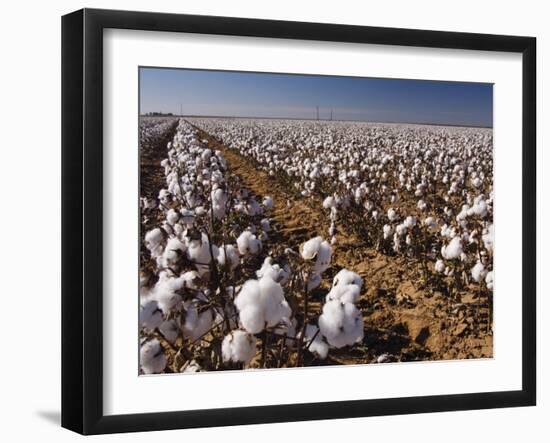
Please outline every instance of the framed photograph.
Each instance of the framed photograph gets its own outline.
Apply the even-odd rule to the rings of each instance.
[[[534,38],[235,18],[83,9],[62,18],[62,271],[62,426],[83,434],[93,434],[536,405],[536,397],[536,229],[535,78],[536,42]]]

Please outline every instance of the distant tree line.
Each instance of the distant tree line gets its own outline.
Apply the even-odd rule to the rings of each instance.
[[[173,116],[174,114],[170,112],[171,113],[155,112],[149,112],[144,115],[149,116]]]

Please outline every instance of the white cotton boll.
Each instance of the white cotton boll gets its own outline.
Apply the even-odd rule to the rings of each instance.
[[[413,242],[412,239],[412,238],[410,234],[407,234],[405,239],[405,243],[409,246],[411,246]]]
[[[235,299],[234,303],[239,313],[241,324],[247,331],[253,334],[259,333],[266,327],[272,327],[277,325],[283,317],[289,318],[291,315],[290,307],[285,299],[282,287],[268,276],[264,276],[259,280],[248,280],[243,286]]]
[[[171,209],[167,212],[166,217],[166,219],[169,224],[172,225],[176,224],[177,223],[179,219],[179,215],[177,211],[173,209]]]
[[[312,269],[314,273],[321,274],[330,266],[330,264],[332,253],[332,249],[330,245],[327,241],[323,241],[319,246],[319,249],[317,253],[316,261]]]
[[[486,285],[489,290],[493,290],[493,271],[489,271],[486,275],[485,280]]]
[[[140,310],[139,317],[141,327],[142,327],[151,331],[160,326],[163,321],[162,309],[161,311],[156,300],[150,300],[140,306]]]
[[[406,228],[411,228],[415,226],[417,221],[415,216],[407,216],[403,223]]]
[[[390,237],[393,233],[393,229],[391,225],[385,224],[383,227],[383,238],[386,239]]]
[[[212,248],[212,252],[211,254],[210,246],[207,235],[203,233],[201,235],[201,239],[194,239],[190,241],[188,246],[187,253],[189,259],[195,263],[195,266],[201,277],[206,274],[209,270],[209,265],[211,261],[212,257],[214,253],[214,245]]]
[[[202,216],[206,214],[207,213],[206,209],[202,206],[197,206],[195,209],[195,214],[198,216]]]
[[[308,276],[307,285],[307,290],[308,292],[312,291],[318,287],[321,283],[322,279],[320,275],[315,273],[313,273]]]
[[[462,247],[462,242],[460,237],[456,236],[450,242],[447,246],[443,246],[441,250],[442,255],[444,259],[449,260],[458,259],[463,252]]]
[[[264,232],[268,233],[271,231],[270,220],[267,218],[265,218],[260,221],[260,223],[261,227]]]
[[[253,335],[241,330],[235,330],[224,337],[222,344],[222,357],[225,362],[232,362],[236,363],[241,362],[247,365],[253,359],[256,353],[256,339]]]
[[[175,232],[176,236],[180,236],[184,233],[185,229],[180,223],[178,223],[173,226],[174,234]]]
[[[435,264],[434,267],[435,271],[438,273],[443,273],[445,269],[445,265],[443,261],[440,259],[438,259]]]
[[[145,235],[144,239],[146,248],[150,251],[152,256],[156,257],[161,255],[163,250],[162,245],[164,238],[164,233],[159,228],[155,228],[155,229],[148,231]]]
[[[324,341],[322,335],[319,331],[318,327],[314,325],[308,324],[306,327],[304,336],[305,342],[305,346],[309,352],[310,352],[320,359],[326,359],[328,354],[329,348],[328,344]]]
[[[159,326],[159,330],[163,336],[167,340],[172,343],[174,343],[178,336],[180,331],[179,327],[175,320],[166,320]]]
[[[199,372],[203,369],[202,368],[195,360],[193,360],[181,371],[184,373],[194,373]]]
[[[165,272],[161,272],[158,280],[153,290],[154,296],[158,303],[159,307],[166,316],[181,300],[181,296],[175,292],[182,288],[184,284],[184,280],[180,277],[177,278],[168,276]]]
[[[168,240],[161,257],[160,263],[162,268],[168,268],[174,266],[182,255],[186,252],[186,245],[180,241],[178,237],[173,237]]]
[[[288,267],[282,268],[278,264],[274,264],[271,257],[266,257],[264,261],[260,270],[256,271],[257,278],[261,278],[267,276],[274,281],[283,285],[287,282],[290,275],[289,269]]]
[[[392,208],[389,208],[387,212],[387,216],[390,222],[392,222],[396,220],[398,216],[396,210]]]
[[[311,239],[307,241],[300,246],[300,254],[304,260],[311,260],[315,258],[323,241],[322,237],[318,236]]]
[[[167,363],[167,359],[160,343],[157,339],[153,339],[144,343],[140,349],[140,360],[141,368],[144,374],[152,374],[161,373],[165,368]]]
[[[484,279],[487,273],[486,269],[482,263],[478,261],[471,270],[471,275],[473,280],[478,283]]]
[[[403,223],[398,225],[397,225],[395,229],[395,236],[396,234],[399,238],[400,237],[406,234],[407,230],[407,226]]]
[[[478,177],[477,177],[472,180],[472,184],[475,188],[479,188],[483,183],[481,179]]]
[[[273,199],[269,196],[265,196],[262,203],[264,207],[268,210],[272,209],[273,205]]]
[[[237,238],[237,245],[239,253],[244,256],[249,255],[255,255],[259,253],[261,249],[262,245],[261,241],[253,234],[250,231],[246,230]]]
[[[356,303],[359,301],[360,293],[360,287],[355,284],[340,284],[333,287],[327,295],[326,298],[326,302],[333,300],[338,300],[343,303]]]
[[[322,205],[323,205],[323,208],[328,209],[334,208],[336,207],[336,203],[334,197],[330,196],[329,196],[325,198]]]
[[[193,270],[192,271],[188,271],[181,275],[181,277],[184,282],[183,287],[195,290],[197,290],[201,287],[202,283],[202,281],[198,272]]]
[[[419,200],[417,204],[417,208],[422,211],[424,211],[427,207],[427,203],[423,200]]]
[[[252,216],[252,217],[263,213],[263,210],[259,204],[254,198],[250,198],[246,206],[246,211],[247,215]]]
[[[186,321],[182,329],[185,336],[189,338],[193,341],[197,340],[205,335],[212,327],[214,320],[214,314],[212,310],[208,309],[200,312],[197,308],[197,316],[194,312],[192,315],[194,321]]]
[[[233,271],[239,264],[240,259],[239,257],[239,253],[236,247],[232,245],[223,245],[217,248],[217,252],[216,259],[219,265],[219,266],[223,268],[227,266],[230,271]]]
[[[436,229],[438,225],[437,224],[437,223],[433,217],[427,217],[423,222],[424,226],[425,226],[430,229]]]
[[[484,230],[484,232],[482,236],[482,240],[484,244],[485,248],[488,252],[492,252],[494,247],[494,229],[493,224],[490,224],[486,230]]]
[[[332,300],[324,304],[321,315],[318,321],[321,332],[331,346],[339,348],[353,344],[362,340],[364,335],[362,314],[353,303],[343,303],[337,300]]]
[[[329,228],[329,236],[333,237],[336,233],[336,227],[334,223],[331,223],[330,227]]]
[[[356,285],[361,289],[363,282],[362,278],[356,273],[352,271],[348,270],[344,268],[338,272],[335,276],[333,280],[333,286],[342,285],[348,285],[352,284]]]
[[[195,221],[195,215],[194,211],[187,209],[183,208],[185,209],[181,209],[180,213],[182,217],[180,221],[182,223],[188,228],[192,227]]]

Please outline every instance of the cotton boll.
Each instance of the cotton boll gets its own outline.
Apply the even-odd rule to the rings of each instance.
[[[271,278],[274,281],[283,285],[287,282],[289,277],[290,271],[288,267],[283,268],[279,265],[273,262],[272,257],[266,257],[262,265],[261,269],[256,272],[257,277],[260,278],[267,276]]]
[[[216,259],[218,263],[221,268],[227,267],[232,272],[239,264],[240,260],[238,251],[236,247],[232,245],[223,245],[218,248],[217,252]]]
[[[179,215],[177,211],[173,209],[171,209],[167,212],[166,217],[166,219],[169,224],[173,226],[174,225],[178,222],[179,218]]]
[[[155,299],[157,300],[159,307],[166,316],[181,300],[181,296],[175,292],[179,290],[183,287],[184,281],[181,277],[177,278],[168,276],[168,274],[161,272],[158,280],[153,290]]]
[[[307,291],[310,292],[317,288],[321,283],[322,279],[320,275],[315,273],[311,273],[308,278],[307,283]]]
[[[174,343],[180,333],[180,329],[178,325],[175,320],[166,320],[159,326],[159,330],[161,333],[169,342]]]
[[[141,327],[142,327],[151,331],[160,326],[163,321],[162,309],[161,311],[156,300],[150,300],[140,306],[140,311],[139,318]]]
[[[393,229],[391,225],[385,224],[383,227],[383,238],[386,239],[390,237],[393,233]]]
[[[438,259],[435,264],[434,267],[435,271],[438,273],[443,273],[445,269],[445,265],[443,261],[440,259]]]
[[[392,208],[389,208],[387,212],[387,216],[390,222],[392,222],[396,220],[398,216],[396,211]]]
[[[256,339],[253,335],[241,330],[235,330],[224,337],[222,344],[222,357],[224,362],[232,362],[236,363],[241,362],[245,364],[249,364],[256,354]]]
[[[146,248],[151,252],[152,257],[157,257],[161,255],[163,251],[162,243],[164,239],[164,235],[160,228],[156,228],[147,232],[144,238]]]
[[[355,303],[359,301],[360,293],[361,290],[359,286],[355,284],[340,284],[333,287],[327,295],[325,300],[328,302],[332,300],[338,300],[344,303]]]
[[[264,232],[268,233],[271,231],[270,220],[267,218],[265,218],[260,221],[261,228]]]
[[[493,290],[493,271],[489,271],[486,275],[485,280],[486,285],[489,290]]]
[[[187,248],[185,244],[180,241],[178,237],[171,237],[167,242],[162,255],[160,259],[160,264],[162,268],[168,268],[176,265],[180,257],[185,253]]]
[[[304,336],[305,342],[305,346],[309,352],[310,352],[320,359],[326,359],[328,354],[329,348],[328,344],[324,341],[322,335],[318,332],[319,328],[315,325],[308,324],[306,327]]]
[[[253,234],[250,231],[246,230],[237,238],[237,245],[239,253],[244,256],[249,255],[255,255],[259,253],[261,249],[262,245],[261,241]]]
[[[315,263],[312,269],[316,274],[322,274],[330,265],[331,258],[332,254],[332,249],[330,245],[327,241],[323,241],[319,246],[319,250],[318,250]]]
[[[427,203],[423,200],[419,200],[417,204],[417,208],[421,211],[424,211],[427,207]]]
[[[195,215],[194,211],[187,209],[183,208],[180,212],[182,216],[180,222],[184,224],[186,227],[190,228],[194,225],[195,219]]]
[[[471,275],[473,280],[478,283],[484,279],[487,273],[486,269],[482,263],[478,261],[471,270]]]
[[[459,236],[453,238],[447,246],[443,246],[441,250],[442,256],[447,260],[451,260],[459,258],[463,252],[462,247],[462,242]]]
[[[265,196],[262,203],[264,207],[268,210],[272,209],[273,207],[273,199],[269,196]]]
[[[195,266],[201,277],[206,274],[209,270],[209,265],[211,261],[214,250],[211,254],[210,246],[207,235],[202,233],[200,239],[194,239],[190,241],[188,246],[187,253],[188,257],[191,261],[195,262]]]
[[[336,203],[334,197],[330,196],[329,196],[325,198],[322,205],[323,205],[323,208],[328,209],[334,208],[336,207]]]
[[[238,310],[242,326],[249,332],[253,334],[259,333],[266,327],[272,327],[277,325],[284,316],[288,318],[292,315],[290,308],[284,297],[283,289],[280,284],[275,282],[268,276],[264,276],[259,280],[248,280],[243,286],[235,299],[234,303]]]
[[[321,332],[331,346],[338,348],[350,345],[362,340],[364,335],[362,313],[351,303],[343,303],[338,300],[332,300],[325,303],[323,307],[322,313],[318,321]]]
[[[191,315],[194,321],[186,321],[182,329],[185,336],[189,338],[193,341],[197,340],[206,334],[212,327],[214,320],[214,314],[211,309],[207,309],[201,312],[200,313],[198,308],[195,308],[197,313],[196,316],[194,312]]]
[[[198,272],[193,270],[192,271],[188,271],[181,275],[181,279],[182,278],[184,282],[183,287],[195,290],[197,290],[201,287],[202,281]]]
[[[363,282],[362,278],[356,273],[348,270],[344,268],[337,273],[333,280],[333,286],[342,285],[348,285],[352,284],[356,285],[361,289]]]
[[[301,255],[304,260],[311,260],[315,258],[318,253],[320,248],[323,241],[322,237],[318,236],[307,241],[300,246],[300,251]]]
[[[141,368],[144,374],[152,374],[161,373],[165,368],[167,363],[167,359],[162,348],[160,343],[157,339],[153,339],[144,343],[140,349],[140,360]]]
[[[183,368],[181,372],[186,373],[194,373],[199,372],[203,369],[202,368],[195,360],[193,360],[184,368]]]
[[[417,221],[415,216],[407,216],[403,224],[408,229],[409,229],[415,226]]]

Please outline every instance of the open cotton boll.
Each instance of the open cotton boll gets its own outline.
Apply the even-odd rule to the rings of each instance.
[[[180,241],[178,237],[173,237],[168,240],[161,257],[160,262],[162,268],[168,268],[174,266],[178,261],[181,256],[185,253],[187,248],[185,244]]]
[[[194,270],[190,271],[188,271],[181,275],[181,279],[182,278],[184,282],[183,287],[191,289],[197,290],[201,287],[202,281],[198,272]]]
[[[407,216],[403,223],[404,226],[408,229],[409,229],[415,226],[417,221],[415,216]]]
[[[285,317],[290,318],[291,312],[289,305],[285,299],[282,287],[268,276],[264,276],[259,280],[248,280],[243,286],[235,299],[234,303],[237,308],[242,326],[249,332],[253,334],[257,334],[267,327],[274,327]]]
[[[192,305],[187,311],[186,320],[182,328],[184,335],[193,341],[197,340],[206,334],[211,329],[214,322],[214,313],[210,308],[200,312],[196,305]]]
[[[260,224],[263,231],[267,233],[271,231],[270,220],[267,218],[265,218],[260,221]]]
[[[182,216],[180,222],[182,223],[189,228],[192,227],[195,221],[195,215],[194,211],[185,208],[180,210],[180,212]]]
[[[159,327],[159,330],[161,333],[169,342],[174,343],[180,333],[180,329],[178,323],[174,320],[167,320],[163,321]]]
[[[244,256],[249,255],[255,255],[259,253],[261,249],[262,245],[261,241],[253,234],[249,230],[244,230],[237,239],[237,247],[240,254]]]
[[[389,208],[387,212],[387,216],[390,222],[392,222],[396,220],[398,216],[396,210],[392,208]]]
[[[447,246],[442,246],[441,253],[444,259],[451,260],[459,258],[463,252],[462,247],[462,242],[460,237],[456,235],[450,242]]]
[[[484,279],[487,273],[486,269],[482,263],[478,261],[471,270],[471,275],[473,280],[478,283]]]
[[[246,212],[248,216],[255,217],[253,216],[259,215],[263,213],[263,210],[259,204],[254,198],[250,198],[247,203],[246,206]]]
[[[352,284],[356,285],[361,289],[363,282],[362,278],[356,273],[352,271],[348,270],[344,268],[339,271],[335,276],[333,280],[333,286],[342,285],[347,285]]]
[[[181,296],[175,292],[182,288],[184,284],[183,278],[179,277],[171,277],[166,272],[162,272],[159,274],[159,278],[153,290],[153,296],[155,300],[157,300],[159,308],[160,308],[166,316],[181,300]]]
[[[189,242],[187,250],[187,254],[189,259],[194,262],[198,272],[201,277],[208,272],[210,263],[212,258],[214,251],[210,252],[210,245],[206,234],[202,233],[200,239],[194,239]]]
[[[443,273],[445,269],[445,265],[443,261],[440,259],[438,259],[435,264],[434,267],[435,271],[439,273]]]
[[[355,284],[338,284],[332,288],[326,297],[326,302],[333,300],[338,300],[344,303],[355,303],[359,301],[360,293],[361,290],[359,286]]]
[[[343,303],[338,300],[332,300],[325,303],[318,321],[320,330],[323,335],[331,346],[339,348],[353,344],[362,340],[364,335],[362,314],[353,303]]]
[[[265,196],[262,203],[265,208],[269,210],[272,209],[273,205],[273,199],[269,196]]]
[[[164,239],[164,234],[161,229],[155,227],[155,229],[148,231],[145,235],[144,239],[146,248],[151,252],[151,257],[157,257],[161,255],[163,251],[162,243]]]
[[[300,246],[300,254],[304,260],[311,260],[315,258],[323,242],[323,238],[319,236],[311,239],[307,241]]]
[[[287,265],[284,269],[279,264],[273,263],[272,258],[268,256],[265,259],[260,270],[256,271],[257,278],[261,278],[267,276],[276,282],[283,285],[287,282],[290,275],[290,270]]]
[[[217,250],[216,260],[221,268],[227,267],[232,272],[239,264],[240,259],[238,251],[236,247],[232,245],[221,245]]]
[[[332,254],[332,250],[331,246],[327,241],[323,241],[319,246],[319,249],[316,256],[316,261],[312,269],[314,273],[318,274],[322,274],[330,265],[331,258]]]
[[[253,335],[241,330],[234,330],[224,337],[222,344],[222,357],[224,362],[229,362],[249,364],[256,354],[256,339]]]
[[[336,207],[336,203],[334,197],[330,196],[329,196],[325,198],[322,204],[324,209],[330,209]]]
[[[390,237],[393,233],[393,229],[391,225],[385,224],[383,227],[383,238],[386,239]]]
[[[171,209],[167,212],[166,217],[166,219],[169,224],[172,225],[176,224],[177,223],[179,219],[179,215],[177,211],[173,209]]]
[[[321,333],[317,332],[320,330],[316,325],[307,324],[306,327],[304,336],[305,342],[305,346],[309,352],[310,352],[320,359],[326,359],[329,350],[329,346],[324,340]]]
[[[203,369],[202,368],[195,360],[192,360],[188,365],[183,368],[182,368],[181,372],[186,373],[194,373],[199,372]]]
[[[150,300],[140,306],[140,310],[139,317],[141,327],[142,327],[151,331],[160,326],[163,321],[162,309],[161,311],[156,300]]]
[[[141,368],[144,374],[152,374],[161,373],[165,368],[167,363],[167,359],[162,348],[160,343],[157,339],[153,339],[142,344],[140,351],[140,362]]]
[[[486,285],[489,290],[493,290],[493,271],[489,271],[486,275],[485,280]]]
[[[307,291],[310,292],[318,287],[321,283],[322,279],[320,275],[315,273],[311,273],[308,277],[307,284]]]

